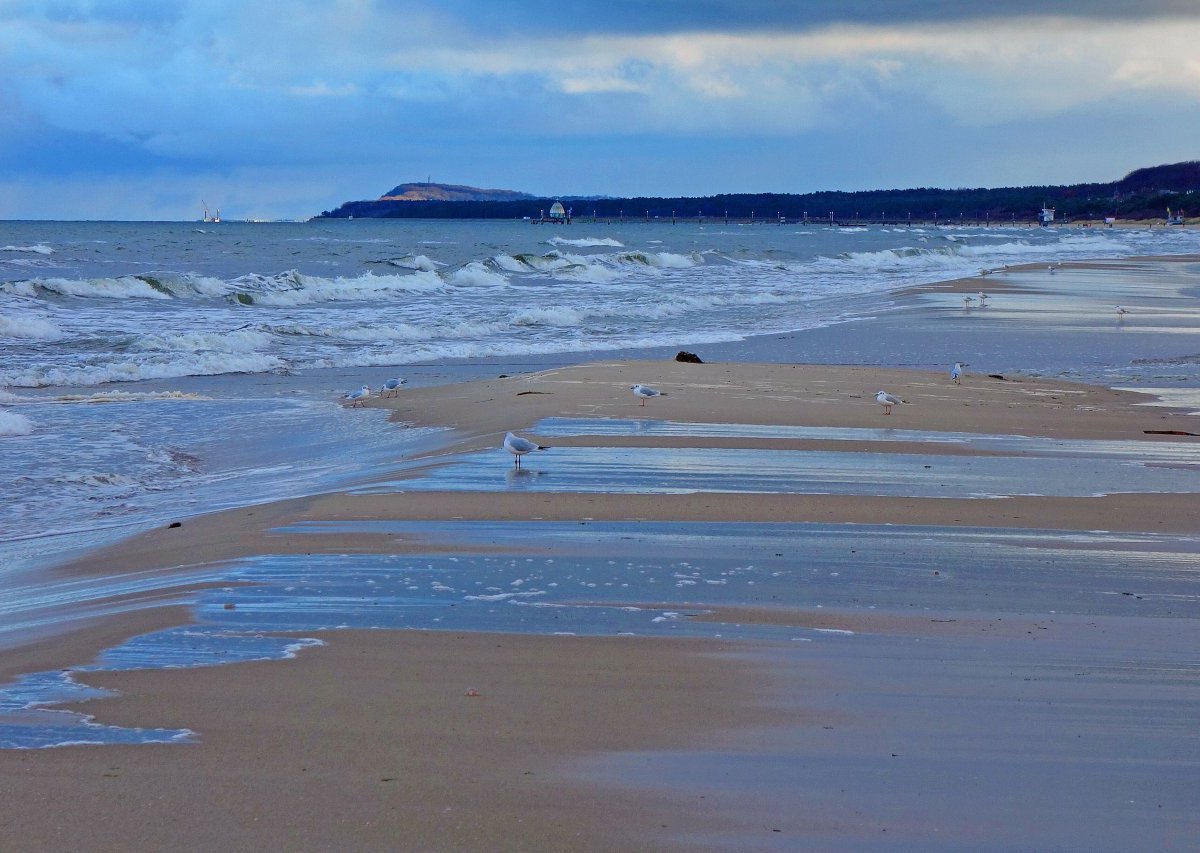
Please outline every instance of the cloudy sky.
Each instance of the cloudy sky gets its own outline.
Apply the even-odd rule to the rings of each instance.
[[[997,186],[1111,180],[1142,166],[1200,158],[1200,2],[1186,0],[614,0],[0,0],[0,218],[187,219],[199,217],[201,198],[230,218],[303,218],[347,200],[376,197],[400,182],[425,179],[546,194],[664,195],[932,186]]]

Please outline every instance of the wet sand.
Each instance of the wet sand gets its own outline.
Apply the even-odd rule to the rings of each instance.
[[[120,689],[122,696],[81,706],[104,724],[185,727],[199,733],[195,744],[88,747],[0,752],[0,845],[5,849],[465,849],[1045,849],[1186,849],[1198,832],[1200,739],[1195,730],[1197,598],[1186,592],[1167,616],[1139,616],[1136,590],[1099,599],[1087,612],[1053,613],[1032,584],[1018,612],[971,600],[971,612],[948,610],[915,586],[906,609],[875,609],[868,583],[854,607],[713,608],[703,619],[769,626],[785,631],[772,642],[407,631],[336,631],[294,660],[189,670],[90,673],[79,680]],[[773,348],[776,364],[607,360],[491,380],[422,389],[370,404],[394,409],[394,423],[449,426],[446,447],[431,459],[403,460],[409,478],[486,448],[500,475],[513,464],[498,446],[502,432],[559,417],[955,432],[1155,443],[1200,439],[1147,431],[1200,432],[1200,418],[1147,405],[1144,394],[973,368],[962,385],[951,385],[945,371],[789,363],[789,342],[745,344]],[[138,570],[172,571],[260,554],[370,554],[507,552],[502,543],[446,541],[421,533],[283,530],[306,522],[439,521],[789,522],[1187,534],[1200,533],[1200,493],[1009,497],[989,500],[773,493],[611,494],[402,490],[328,495],[189,519],[88,555],[54,573],[55,578],[96,578]],[[635,447],[905,453],[914,440],[577,437],[545,438],[563,456],[577,447]],[[149,610],[0,655],[2,674],[83,663],[118,638],[178,619],[178,611]],[[875,324],[874,359],[915,334],[933,362],[942,324],[962,322],[956,306],[931,289],[914,296],[906,322],[892,316]],[[1017,349],[1067,351],[1095,330],[1075,329],[1066,344],[1031,322],[1004,334]],[[912,401],[885,417],[873,397],[881,387]],[[669,392],[641,407],[627,387],[645,382]],[[981,455],[951,444],[921,449],[951,461]],[[873,326],[864,322],[845,335],[845,347],[866,346]],[[554,470],[553,448],[528,459],[535,472]],[[805,562],[803,544],[781,539],[779,547]],[[1124,269],[1088,270],[1113,285]],[[858,561],[848,553],[840,571],[852,577]]]

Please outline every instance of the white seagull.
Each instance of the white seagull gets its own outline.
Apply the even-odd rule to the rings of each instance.
[[[407,383],[406,379],[397,377],[386,380],[383,384],[380,390],[380,396],[397,396],[401,386]]]
[[[1118,319],[1122,318],[1122,317],[1128,313],[1127,309],[1126,309],[1119,305],[1114,306]]]
[[[990,296],[982,291],[978,293],[978,298],[980,305],[980,307],[984,307],[986,305],[986,301]]]
[[[662,392],[652,387],[641,384],[634,384],[630,389],[634,395],[641,399],[641,404],[644,408],[646,399],[661,396],[667,396],[666,392]]]
[[[955,362],[951,370],[950,374],[954,384],[959,384],[965,368],[966,364],[959,362]]]
[[[974,301],[973,297],[964,294],[963,299],[964,309],[969,310],[971,309]]]
[[[882,390],[876,394],[876,399],[883,407],[883,414],[888,415],[892,414],[892,408],[894,405],[908,403],[897,397]]]
[[[370,387],[364,384],[358,391],[350,392],[344,395],[343,399],[349,400],[352,408],[361,403],[365,406],[366,401],[370,395]]]
[[[523,455],[536,450],[544,450],[549,448],[519,436],[509,431],[505,437],[502,444],[503,448],[514,455],[514,465],[517,469],[521,467],[521,458]]]

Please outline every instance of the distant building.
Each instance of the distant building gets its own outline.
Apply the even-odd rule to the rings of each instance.
[[[567,220],[568,215],[561,202],[556,201],[552,205],[549,212],[549,219],[558,222]]]
[[[1039,222],[1043,227],[1054,221],[1055,215],[1055,209],[1046,207],[1041,209],[1039,216]]]

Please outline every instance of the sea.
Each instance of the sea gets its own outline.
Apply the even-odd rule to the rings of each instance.
[[[523,367],[720,344],[804,330],[835,328],[888,312],[899,290],[1018,264],[1200,252],[1200,232],[1185,229],[958,226],[899,227],[707,222],[586,222],[564,226],[488,220],[317,220],[306,222],[2,222],[0,230],[0,578],[58,562],[71,554],[160,523],[223,508],[326,491],[370,478],[439,438],[434,430],[390,423],[385,411],[347,407],[344,394],[400,375],[414,386],[496,375],[498,365]]]

